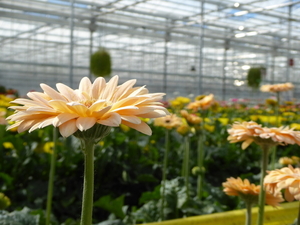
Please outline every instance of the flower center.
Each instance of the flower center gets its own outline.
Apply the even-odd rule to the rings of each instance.
[[[95,101],[93,99],[89,99],[87,100],[82,100],[78,102],[82,104],[89,108]]]

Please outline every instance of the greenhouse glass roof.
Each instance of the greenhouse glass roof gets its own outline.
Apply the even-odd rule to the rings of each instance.
[[[102,46],[111,53],[113,74],[119,74],[122,81],[135,78],[140,86],[146,84],[151,91],[162,91],[167,93],[169,98],[179,95],[190,96],[213,93],[221,100],[232,98],[260,98],[265,95],[247,87],[247,71],[253,67],[261,67],[266,69],[262,83],[273,83],[292,82],[296,87],[292,93],[287,94],[286,99],[297,97],[300,84],[298,80],[300,69],[299,63],[300,41],[300,1],[276,0],[261,1],[255,0],[225,1],[213,0],[95,0],[0,0],[0,75],[1,85],[18,89],[21,94],[38,89],[41,82],[54,86],[59,81],[75,87],[83,76],[92,76],[89,71],[89,57]]]

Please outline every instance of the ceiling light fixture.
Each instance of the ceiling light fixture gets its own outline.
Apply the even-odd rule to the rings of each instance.
[[[234,7],[236,7],[236,8],[240,6],[240,3],[236,2],[235,4],[234,2]]]
[[[241,16],[246,14],[250,11],[244,10],[246,11],[241,11],[234,13],[234,16]]]
[[[237,33],[239,34],[235,34],[236,39],[237,38],[241,38],[246,36],[246,34],[244,33]]]
[[[254,31],[246,33],[247,36],[254,36],[258,34],[258,32],[257,31]]]

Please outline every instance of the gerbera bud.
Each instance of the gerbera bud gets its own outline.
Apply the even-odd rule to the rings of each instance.
[[[4,210],[6,208],[11,205],[11,202],[9,198],[2,193],[0,191],[0,210]]]

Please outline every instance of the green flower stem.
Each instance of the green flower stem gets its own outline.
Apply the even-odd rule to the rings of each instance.
[[[280,92],[278,92],[276,93],[277,101],[277,106],[276,104],[275,109],[276,127],[279,127],[279,117],[280,101]],[[276,160],[276,156],[277,146],[274,146],[272,150],[271,162],[272,170],[273,170],[277,169],[275,168]]]
[[[297,225],[300,225],[300,200],[299,202],[298,215],[297,221]]]
[[[262,152],[261,169],[260,188],[259,198],[258,203],[258,216],[257,225],[263,225],[264,217],[265,198],[265,195],[264,184],[263,184],[266,173],[268,162],[268,158],[269,146],[265,145],[262,145]]]
[[[184,164],[185,169],[185,174],[184,179],[185,177],[185,183],[186,189],[187,199],[189,199],[189,167],[190,149],[189,136],[187,136],[186,135],[184,144],[185,146],[185,156],[184,154],[185,161],[184,159],[185,165]]]
[[[197,148],[197,152],[198,156],[197,162],[200,172],[197,179],[197,198],[200,199],[202,198],[202,191],[204,174],[203,169],[204,151],[204,146],[203,148],[204,140],[204,135],[202,134],[200,134],[198,138]]]
[[[80,225],[91,225],[92,223],[93,200],[94,184],[94,148],[95,146],[93,141],[86,140],[82,140],[82,145],[85,159],[84,162],[84,176],[83,195],[82,204],[81,221]]]
[[[247,203],[246,201],[246,220],[245,225],[251,225],[252,221],[252,205],[251,203]]]
[[[272,146],[271,149],[272,154],[271,155],[271,169],[274,170],[276,169],[276,160],[277,162],[276,158],[277,144],[276,146]]]
[[[165,151],[163,163],[162,184],[162,196],[161,207],[160,214],[161,220],[164,220],[164,207],[165,199],[166,177],[166,173],[168,161],[168,154],[170,146],[169,141],[169,135],[170,131],[167,129],[166,128],[165,139]]]
[[[47,202],[46,209],[46,223],[44,224],[49,225],[50,223],[50,219],[52,207],[53,190],[54,182],[55,169],[56,161],[56,154],[57,136],[57,128],[54,127],[53,130],[53,141],[54,145],[53,147],[53,151],[51,155],[50,168],[48,184]]]

